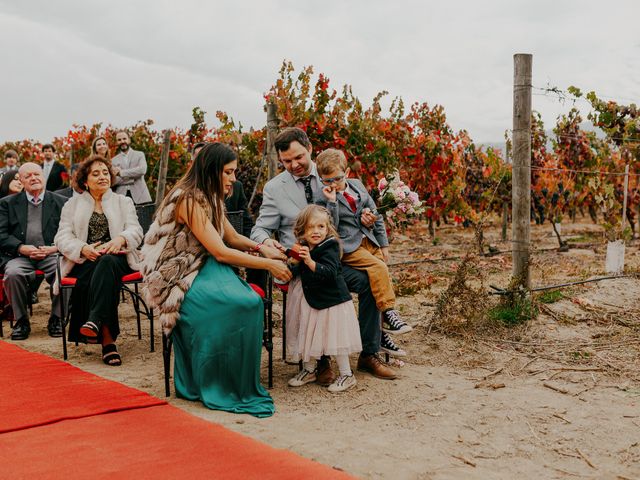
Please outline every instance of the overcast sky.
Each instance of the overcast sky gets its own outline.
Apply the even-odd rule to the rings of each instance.
[[[467,129],[476,141],[502,141],[504,130],[512,127],[513,53],[533,53],[533,84],[538,87],[575,85],[627,103],[640,103],[640,0],[618,0],[608,3],[592,0],[556,0],[380,1],[376,0],[332,1],[271,0],[247,1],[148,0],[97,2],[90,0],[0,0],[0,142],[28,138],[44,141],[65,133],[74,124],[110,123],[122,127],[147,118],[155,119],[157,129],[190,126],[192,107],[199,106],[206,111],[208,124],[216,125],[214,113],[222,109],[247,126],[264,126],[263,95],[275,81],[282,59],[292,60],[298,69],[307,64],[326,74],[335,89],[348,82],[366,106],[377,92],[384,89],[408,102],[419,101],[443,105],[454,130]],[[535,95],[532,103],[543,115],[547,128],[552,128],[557,114],[570,108],[553,98]]]

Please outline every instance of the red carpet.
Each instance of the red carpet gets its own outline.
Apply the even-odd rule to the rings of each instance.
[[[0,340],[0,433],[23,429],[56,422],[66,419],[78,418],[105,413],[164,404],[166,401],[158,399],[138,390],[102,378],[79,369],[69,364],[44,355],[27,351]]]
[[[349,475],[303,458],[286,450],[278,450],[217,425],[188,414],[140,391],[91,375],[64,362],[23,350],[0,340],[0,477],[15,479],[63,479],[140,478],[169,479],[308,479],[350,479]]]
[[[172,406],[167,405],[89,417],[0,435],[0,462],[4,478],[29,478],[48,479],[59,478],[90,479],[108,478],[227,479],[345,479],[352,478],[343,473],[305,459],[287,451],[277,450],[219,426],[190,415]]]

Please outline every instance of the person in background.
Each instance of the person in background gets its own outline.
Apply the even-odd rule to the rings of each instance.
[[[60,190],[56,191],[57,194],[62,196],[68,199],[73,197],[73,196],[82,194],[83,190],[79,189],[78,188],[75,182],[75,174],[82,163],[74,163],[71,167],[71,172],[70,185],[67,187]],[[108,158],[107,156],[102,158]]]
[[[15,150],[9,149],[4,154],[4,160],[5,164],[0,170],[0,176],[7,172],[12,171],[18,171],[18,164],[19,158],[18,154]]]
[[[67,171],[63,164],[59,162],[55,159],[55,147],[51,144],[46,144],[42,146],[42,152],[44,157],[44,161],[42,167],[46,186],[46,190],[53,191],[62,189],[68,177]]]
[[[130,148],[131,140],[129,134],[125,131],[119,131],[116,135],[116,140],[118,148],[118,154],[111,160],[116,179],[114,184],[115,192],[132,198],[135,204],[147,203],[152,201],[148,188],[145,181],[145,175],[147,171],[147,163],[144,153]]]
[[[77,170],[74,181],[74,187],[83,193],[70,198],[62,210],[59,229],[55,237],[55,243],[63,257],[61,264],[61,276],[77,278],[71,296],[71,316],[68,341],[102,344],[102,361],[109,366],[119,366],[123,362],[115,344],[119,334],[118,309],[122,277],[132,272],[139,262],[136,250],[142,241],[143,234],[132,199],[111,191],[110,187],[115,178],[109,160],[99,156],[90,156]]]
[[[98,156],[102,157],[106,159],[112,158],[109,151],[109,147],[106,138],[102,136],[98,136],[93,140],[91,149],[92,155]]]
[[[23,186],[19,178],[18,170],[13,170],[4,174],[0,181],[0,199],[5,197],[11,195],[22,192]]]

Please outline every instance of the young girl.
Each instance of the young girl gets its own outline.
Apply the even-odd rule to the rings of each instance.
[[[349,354],[362,351],[359,327],[354,305],[342,274],[340,258],[341,253],[337,233],[325,208],[315,205],[309,205],[300,212],[294,226],[294,235],[302,245],[298,250],[299,261],[293,260],[294,265],[291,269],[300,274],[303,294],[297,300],[296,306],[299,329],[293,343],[292,356],[294,361],[303,360],[303,368],[297,375],[289,380],[288,384],[293,387],[298,387],[316,380],[315,368],[317,359],[324,355],[334,356],[338,365],[340,376],[327,388],[331,393],[341,392],[357,385],[349,363]]]

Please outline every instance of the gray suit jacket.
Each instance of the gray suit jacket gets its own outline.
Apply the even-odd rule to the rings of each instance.
[[[269,181],[265,186],[263,192],[263,198],[258,217],[251,233],[251,239],[259,243],[271,237],[273,233],[277,232],[279,236],[279,242],[286,248],[292,247],[296,240],[293,234],[293,227],[296,217],[303,208],[308,205],[303,191],[297,184],[293,176],[289,172],[284,171]],[[316,175],[315,184],[312,188],[321,195],[322,186]],[[317,192],[314,201],[319,200]]]
[[[147,170],[147,164],[144,153],[130,148],[127,155],[120,153],[111,159],[112,165],[119,168],[120,172],[116,178],[114,186],[115,192],[124,195],[130,190],[134,203],[138,204],[152,202],[151,197],[144,177]]]
[[[318,202],[327,207],[332,216],[334,224],[337,228],[341,240],[344,253],[350,253],[354,251],[361,245],[364,234],[371,242],[379,247],[385,247],[389,245],[384,222],[381,215],[378,218],[372,228],[367,228],[361,224],[361,216],[363,208],[368,208],[375,213],[376,206],[373,200],[360,180],[354,179],[348,179],[347,183],[358,195],[357,209],[355,214],[342,194],[339,191],[336,196],[336,202],[328,202],[326,201]]]

